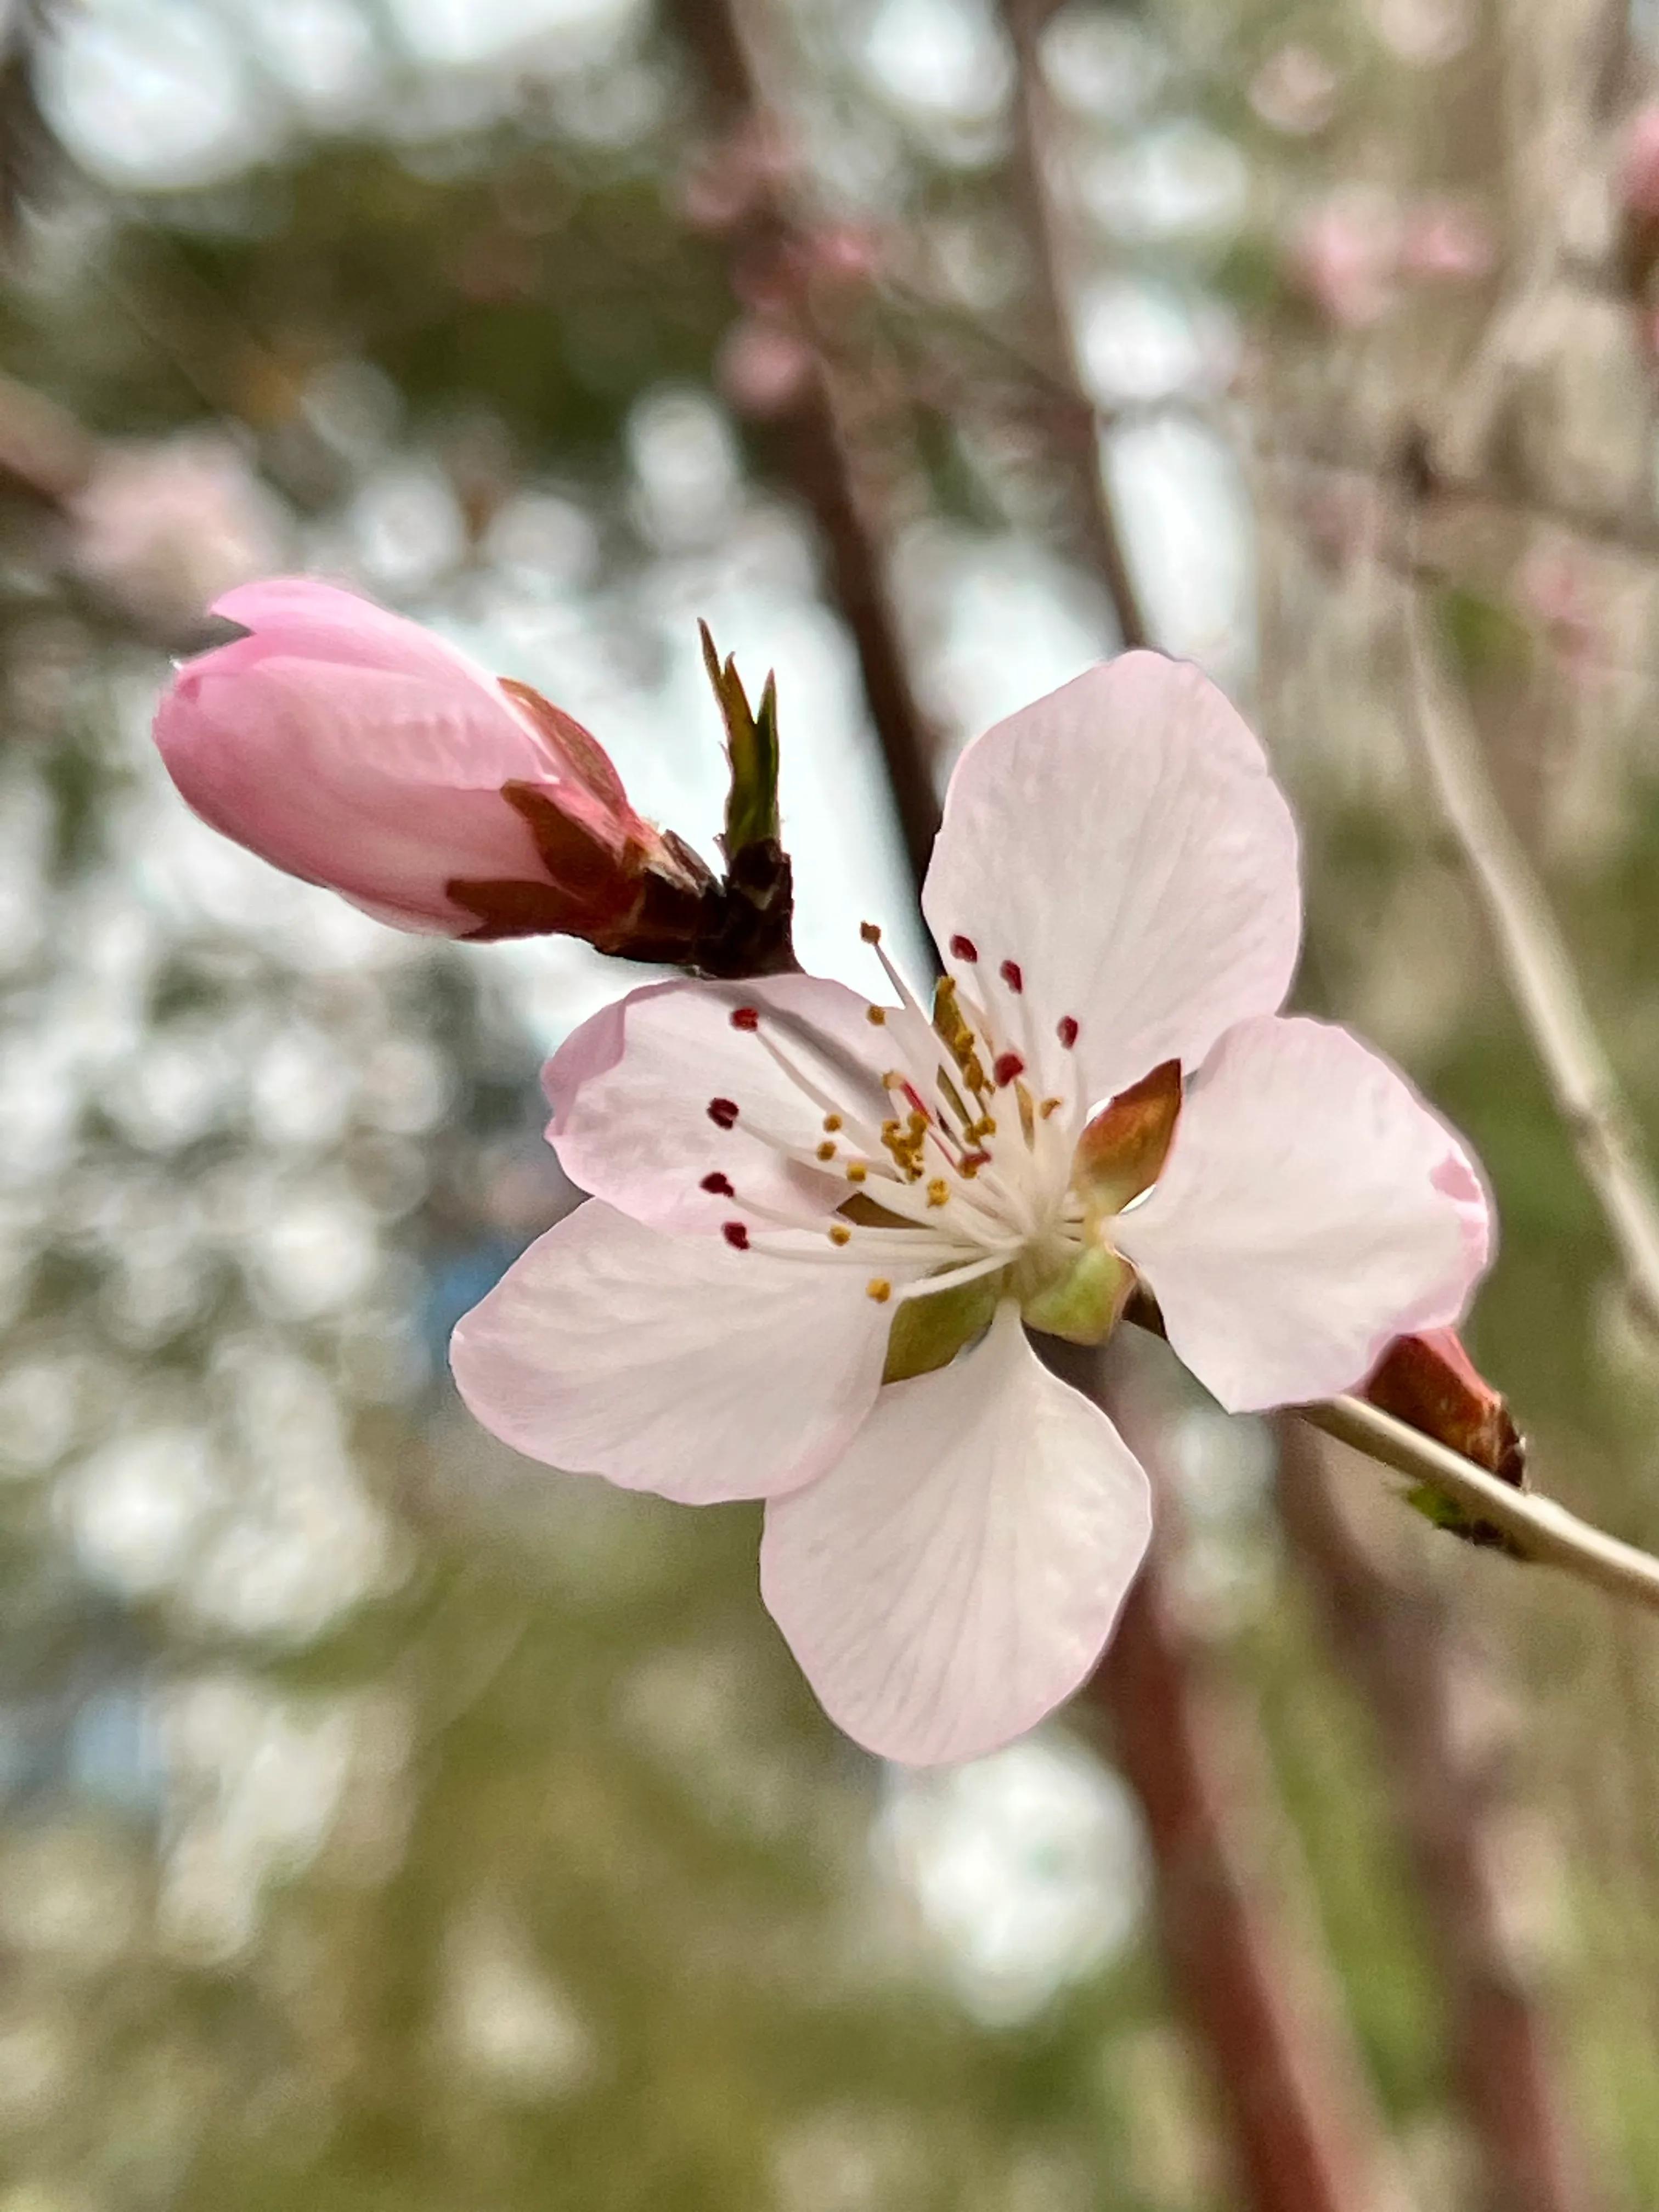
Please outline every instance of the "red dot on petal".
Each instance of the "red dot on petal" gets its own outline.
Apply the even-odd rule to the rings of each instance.
[[[731,1197],[735,1195],[734,1188],[729,1179],[723,1173],[714,1171],[702,1178],[701,1186],[703,1191],[714,1194]]]
[[[744,1006],[734,1009],[730,1016],[732,1026],[742,1031],[753,1032],[758,1030],[760,1018],[758,1010],[753,1006]]]
[[[1018,963],[1011,959],[1005,959],[1000,964],[1000,974],[1003,981],[1011,991],[1018,994],[1023,993],[1023,972]]]
[[[1063,1048],[1069,1050],[1074,1046],[1079,1031],[1079,1024],[1074,1018],[1067,1015],[1061,1018],[1057,1025],[1057,1036]]]
[[[951,936],[949,942],[949,951],[953,957],[970,963],[976,963],[979,957],[977,947],[972,940],[965,935],[958,933]]]
[[[1018,1054],[1010,1051],[999,1055],[994,1064],[994,1079],[998,1087],[1003,1087],[1012,1083],[1024,1072],[1024,1062]]]
[[[731,1129],[738,1120],[738,1108],[735,1102],[723,1097],[715,1097],[709,1102],[707,1109],[708,1116],[721,1129]]]
[[[727,1243],[736,1249],[742,1250],[749,1249],[750,1240],[748,1228],[741,1221],[730,1221],[722,1224],[722,1234]]]

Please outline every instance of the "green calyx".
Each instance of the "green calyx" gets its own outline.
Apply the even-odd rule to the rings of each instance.
[[[989,1327],[1004,1282],[1000,1273],[992,1273],[951,1289],[908,1299],[899,1305],[891,1326],[883,1382],[902,1381],[944,1367],[969,1342]]]
[[[1022,1301],[1022,1316],[1031,1328],[1086,1346],[1103,1342],[1121,1316],[1135,1280],[1133,1268],[1109,1247],[1098,1243],[1084,1250],[1062,1275]]]

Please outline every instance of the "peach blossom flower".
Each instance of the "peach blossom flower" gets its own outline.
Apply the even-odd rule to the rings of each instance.
[[[974,1757],[1026,1730],[1085,1679],[1107,1641],[1149,1536],[1147,1480],[1106,1415],[1042,1364],[1027,1331],[1099,1342],[1138,1282],[1157,1297],[1173,1348],[1227,1408],[1247,1411],[1322,1397],[1360,1384],[1392,1338],[1455,1322],[1489,1255],[1488,1202],[1467,1151],[1393,1069],[1340,1028],[1281,1014],[1302,927],[1295,830],[1256,740],[1221,694],[1193,668],[1139,651],[1095,669],[981,736],[956,768],[923,900],[948,973],[925,1006],[865,927],[890,988],[875,1000],[805,975],[726,985],[672,981],[638,991],[577,1030],[548,1066],[551,1144],[588,1201],[533,1245],[454,1333],[452,1363],[464,1397],[484,1425],[532,1457],[690,1503],[763,1498],[761,1594],[830,1717],[870,1749],[916,1764]]]

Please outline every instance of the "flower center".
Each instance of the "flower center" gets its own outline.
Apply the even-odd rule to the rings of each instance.
[[[783,1012],[738,1002],[729,1016],[812,1115],[787,1114],[787,1127],[769,1127],[765,1109],[726,1097],[708,1100],[706,1112],[717,1130],[741,1129],[802,1172],[802,1203],[794,1208],[757,1202],[722,1170],[703,1177],[703,1189],[732,1201],[722,1231],[733,1249],[861,1269],[869,1297],[900,1308],[982,1285],[986,1299],[954,1300],[967,1335],[981,1305],[1010,1294],[1037,1321],[1094,1251],[1125,1271],[1099,1241],[1088,1199],[1075,1187],[1072,1168],[1089,1105],[1073,1054],[1080,1030],[1075,1017],[1062,1016],[1049,1036],[1038,1036],[1020,963],[1010,957],[989,969],[968,939],[951,940],[958,976],[941,978],[926,1010],[887,955],[878,927],[866,922],[860,933],[881,963],[898,1004],[866,1003],[866,1020],[883,1035],[886,1063],[878,1074],[830,1036]],[[1089,1289],[1090,1311],[1102,1304],[1097,1283]]]

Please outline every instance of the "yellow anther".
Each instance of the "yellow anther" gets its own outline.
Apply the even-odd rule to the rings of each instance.
[[[888,1069],[881,1077],[882,1086],[886,1090],[903,1089],[908,1079],[902,1071]]]
[[[833,1140],[824,1140],[817,1147],[817,1158],[821,1161],[828,1162],[835,1157],[837,1148]]]
[[[878,926],[866,921],[860,924],[860,937],[864,943],[873,945],[880,942],[882,933]]]
[[[884,1143],[900,1134],[902,1125],[897,1118],[890,1118],[883,1121],[881,1131],[882,1137]]]
[[[854,1183],[863,1183],[867,1178],[867,1169],[864,1163],[858,1161],[853,1161],[848,1164],[845,1172],[848,1180]]]
[[[843,1247],[850,1241],[852,1231],[845,1224],[836,1223],[830,1226],[828,1232],[830,1242],[838,1247]]]
[[[928,1126],[928,1117],[926,1113],[919,1110],[913,1110],[907,1118],[908,1130],[913,1137],[921,1134],[926,1131]]]
[[[936,1177],[930,1181],[927,1187],[927,1204],[933,1207],[940,1207],[947,1203],[949,1196],[948,1184],[945,1178]]]
[[[1048,1097],[1042,1101],[1040,1109],[1041,1117],[1045,1120],[1050,1118],[1054,1113],[1061,1108],[1063,1102],[1059,1097]]]
[[[833,1133],[841,1130],[843,1125],[842,1117],[838,1114],[831,1113],[824,1116],[822,1126],[826,1132]]]
[[[885,1012],[883,1008],[872,1005],[866,1010],[866,1018],[873,1026],[884,1026],[886,1019]]]
[[[872,1278],[866,1285],[866,1295],[878,1304],[886,1303],[891,1296],[891,1285],[890,1281],[882,1278]]]

